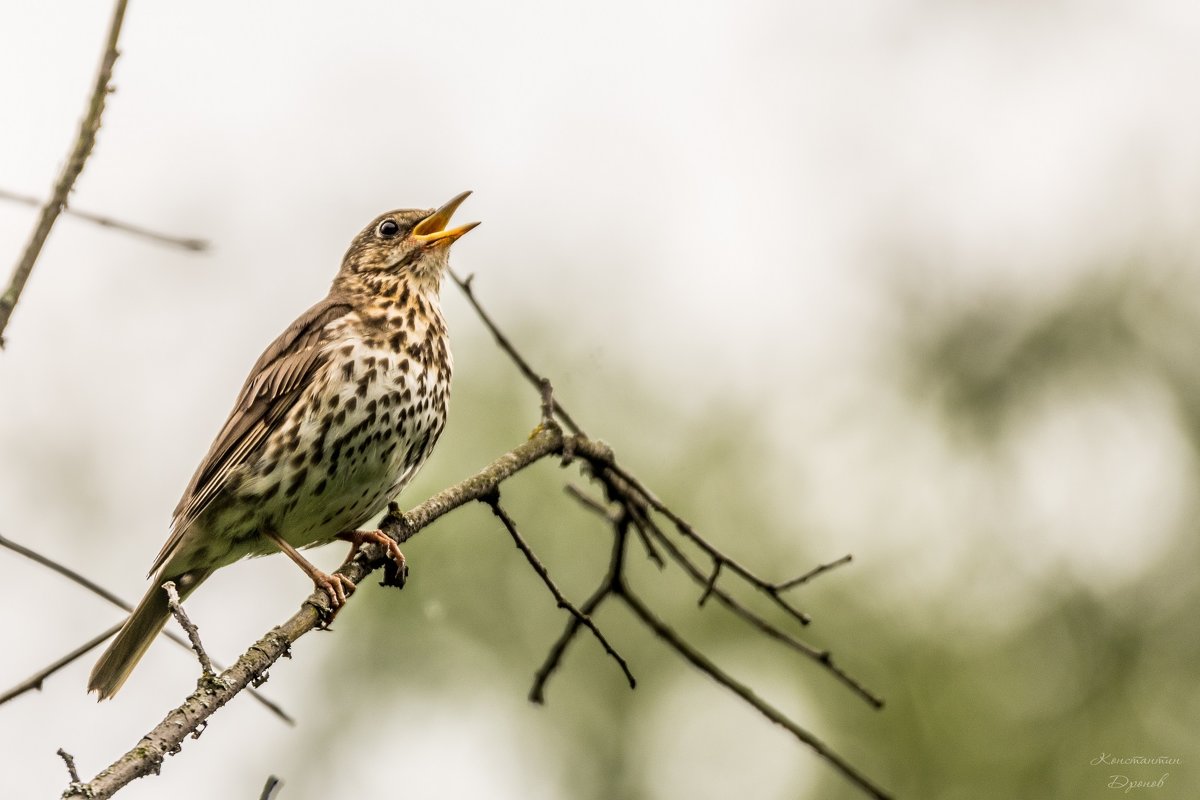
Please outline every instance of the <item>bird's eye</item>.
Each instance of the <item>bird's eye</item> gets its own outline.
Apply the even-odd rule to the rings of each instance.
[[[378,229],[378,233],[381,238],[390,239],[398,235],[400,231],[400,227],[393,219],[386,219],[379,224]]]

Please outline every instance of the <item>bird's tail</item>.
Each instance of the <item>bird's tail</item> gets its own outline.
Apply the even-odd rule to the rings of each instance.
[[[88,690],[98,692],[100,701],[114,696],[129,676],[167,620],[170,615],[167,594],[161,586],[169,580],[175,581],[181,599],[187,597],[211,574],[211,570],[199,569],[173,576],[155,577],[155,583],[142,599],[94,667],[89,677]]]

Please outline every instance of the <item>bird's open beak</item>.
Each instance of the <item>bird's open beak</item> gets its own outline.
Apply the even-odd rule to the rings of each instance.
[[[430,246],[441,243],[450,244],[481,223],[474,222],[450,229],[445,229],[455,211],[472,192],[467,191],[458,195],[432,213],[416,225],[412,231],[412,237],[426,246]]]

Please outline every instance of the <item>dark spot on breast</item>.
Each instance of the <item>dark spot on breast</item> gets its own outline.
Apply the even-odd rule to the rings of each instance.
[[[348,381],[352,379],[355,371],[355,365],[353,360],[345,362],[342,367],[343,377],[344,380]]]
[[[305,468],[298,471],[292,478],[286,491],[286,497],[294,497],[306,479],[308,470]]]
[[[316,486],[313,491],[313,494],[317,496],[321,495],[325,491],[327,484],[327,479],[323,478]]]

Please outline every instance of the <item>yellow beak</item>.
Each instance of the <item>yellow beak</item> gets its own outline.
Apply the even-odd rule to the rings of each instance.
[[[458,195],[442,206],[420,222],[414,227],[411,235],[414,239],[428,247],[444,242],[447,246],[481,223],[474,222],[450,229],[445,229],[455,211],[472,192],[467,191]]]

